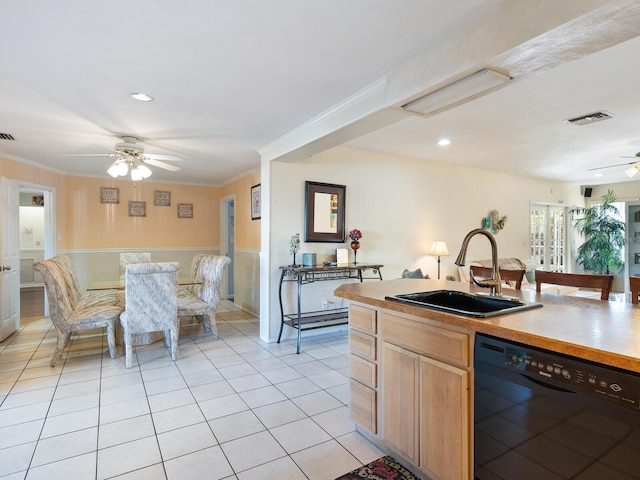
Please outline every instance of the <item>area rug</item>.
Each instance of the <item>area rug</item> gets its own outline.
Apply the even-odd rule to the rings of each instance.
[[[415,475],[391,456],[385,456],[374,461],[337,478],[337,480],[420,480]]]

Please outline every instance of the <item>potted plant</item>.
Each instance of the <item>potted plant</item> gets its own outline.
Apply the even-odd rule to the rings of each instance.
[[[620,272],[624,266],[623,253],[625,245],[625,223],[620,220],[620,213],[617,207],[613,204],[617,199],[612,190],[608,190],[606,194],[602,196],[602,204],[597,204],[587,208],[576,208],[571,210],[570,214],[581,216],[574,220],[574,226],[580,235],[584,238],[584,242],[577,249],[577,263],[583,266],[585,271],[590,271],[596,274],[604,274],[608,275],[612,272]]]

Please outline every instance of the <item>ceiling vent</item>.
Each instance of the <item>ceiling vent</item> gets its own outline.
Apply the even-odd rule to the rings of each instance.
[[[599,111],[582,116],[569,119],[563,121],[567,123],[575,125],[586,125],[613,118],[613,114],[605,111]]]
[[[15,139],[11,134],[5,133],[0,133],[0,140],[15,140]]]

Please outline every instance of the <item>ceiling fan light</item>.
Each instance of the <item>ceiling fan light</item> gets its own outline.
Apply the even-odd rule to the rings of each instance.
[[[636,167],[632,167],[626,170],[625,169],[625,174],[629,177],[631,178],[637,174],[638,170],[638,168]]]
[[[141,165],[136,169],[139,171],[143,178],[147,178],[151,176],[152,172],[146,165]]]
[[[128,171],[128,166],[126,162],[120,162],[117,166],[118,170],[118,174],[121,176],[126,176]]]
[[[114,178],[118,177],[120,175],[119,170],[119,165],[116,163],[115,163],[111,165],[107,171],[108,174]]]
[[[143,177],[139,169],[140,168],[135,167],[137,168],[132,168],[131,173],[131,180],[135,181],[139,181],[143,179]]]

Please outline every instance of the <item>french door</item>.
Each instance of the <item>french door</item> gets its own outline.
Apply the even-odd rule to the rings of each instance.
[[[531,257],[535,262],[535,268],[548,271],[559,272],[565,272],[567,263],[567,209],[563,206],[533,203],[531,207]]]

